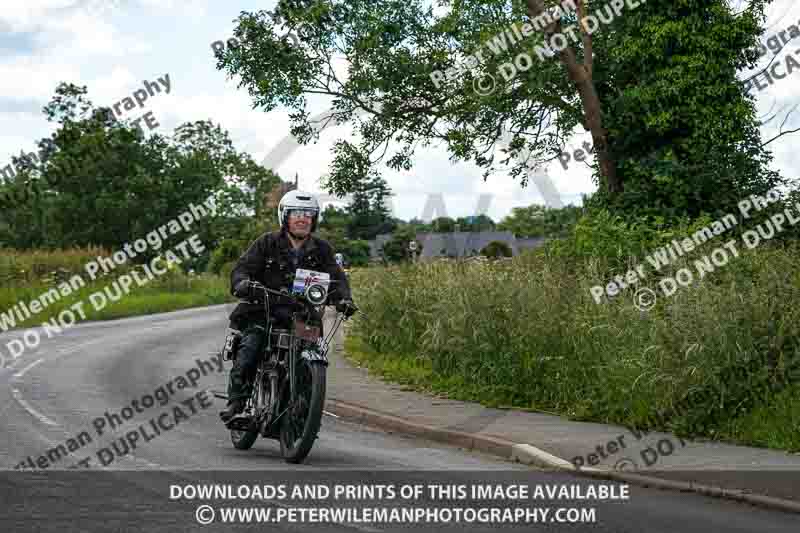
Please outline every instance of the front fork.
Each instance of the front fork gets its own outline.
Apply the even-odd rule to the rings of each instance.
[[[295,378],[296,372],[296,352],[298,343],[293,339],[294,342],[290,342],[289,355],[289,375],[290,397],[289,405],[294,407],[297,395]]]

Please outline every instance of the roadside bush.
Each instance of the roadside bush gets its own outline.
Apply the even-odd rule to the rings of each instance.
[[[502,257],[513,257],[513,251],[506,243],[498,241],[492,241],[485,246],[480,252],[479,254],[489,258],[496,259]]]
[[[229,282],[233,268],[235,267],[236,261],[231,261],[222,266],[220,272],[220,277],[227,283]]]
[[[64,250],[43,250],[23,251],[12,249],[0,249],[0,284],[25,284],[43,280],[59,279],[77,274],[80,275],[85,274],[85,265],[99,256],[110,257],[109,251],[99,247],[88,247],[86,248],[75,248]]]
[[[242,255],[247,248],[247,243],[240,240],[228,239],[224,239],[220,244],[218,248],[213,251],[209,264],[209,271],[215,274],[220,274],[224,265],[230,262],[235,261]]]
[[[744,249],[726,265],[667,298],[660,292],[658,281],[682,268],[694,269],[695,256],[686,257],[626,289],[612,299],[597,304],[590,292],[591,286],[608,284],[610,272],[619,273],[627,254],[638,246],[668,238],[670,229],[653,232],[618,219],[610,219],[611,228],[584,221],[582,238],[546,246],[503,263],[453,262],[397,266],[360,272],[353,289],[365,313],[357,318],[354,334],[378,353],[405,359],[409,369],[425,367],[431,374],[423,386],[462,399],[498,406],[512,406],[558,412],[576,419],[618,423],[648,429],[674,430],[683,435],[717,438],[800,450],[800,434],[780,429],[793,422],[785,418],[800,409],[800,399],[787,397],[787,388],[800,379],[800,353],[800,249],[793,245]],[[655,307],[644,312],[633,305],[634,293],[645,286],[659,294]],[[587,248],[605,248],[612,258],[582,257]],[[637,235],[640,241],[632,245],[613,241]]]

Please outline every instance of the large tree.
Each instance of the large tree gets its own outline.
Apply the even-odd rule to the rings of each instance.
[[[190,204],[200,205],[212,195],[217,208],[192,227],[210,251],[223,238],[241,232],[253,213],[259,214],[261,196],[279,180],[272,172],[254,163],[250,157],[235,150],[226,132],[206,121],[182,124],[170,137],[157,134],[148,137],[129,124],[116,122],[106,108],[95,108],[87,97],[87,88],[63,83],[44,110],[47,118],[59,125],[51,138],[40,140],[40,146],[47,155],[43,163],[27,166],[1,189],[31,191],[22,201],[9,206],[0,213],[0,244],[17,248],[99,245],[116,250],[126,243],[142,237],[187,210]],[[187,236],[175,236],[180,241]]]
[[[392,222],[387,204],[387,200],[391,193],[384,179],[376,175],[354,183],[352,200],[347,209],[350,219],[347,229],[348,238],[359,240],[369,240],[382,233],[390,233],[396,225]]]
[[[280,0],[277,10],[283,28],[279,30],[272,12],[242,13],[234,33],[242,45],[220,54],[218,67],[241,79],[257,105],[267,112],[281,104],[290,110],[294,132],[304,143],[316,136],[307,103],[319,95],[330,97],[333,113],[324,120],[355,122],[353,141],[338,140],[328,184],[331,192],[341,195],[353,190],[364,172],[353,172],[384,160],[393,169],[410,169],[416,147],[442,142],[456,159],[471,160],[486,169],[485,178],[496,169],[494,144],[508,132],[511,136],[510,149],[500,156],[525,186],[529,167],[557,158],[567,138],[581,127],[592,135],[600,202],[617,202],[692,215],[709,208],[708,201],[759,191],[775,184],[776,176],[763,171],[769,159],[759,142],[752,98],[747,96],[735,76],[740,69],[754,66],[758,56],[756,45],[767,0],[753,0],[745,10],[735,14],[725,0],[656,0],[628,2],[610,24],[583,27],[576,21],[604,9],[607,2],[575,0],[576,10],[562,10],[550,21],[544,11],[557,3],[543,0],[440,0],[435,7],[425,0]],[[535,64],[506,81],[501,75],[523,50]],[[520,42],[509,43],[513,23],[519,31],[526,22],[539,29]],[[499,86],[489,95],[478,94],[486,75],[493,75]],[[470,68],[457,77],[441,75],[465,63]],[[554,58],[540,57],[547,43],[555,43]],[[481,64],[471,64],[465,56],[482,50]],[[298,37],[298,45],[283,36],[287,28]],[[571,36],[563,49],[558,34]],[[726,192],[712,199],[708,191]]]
[[[527,207],[516,207],[512,209],[512,213],[507,216],[498,224],[496,229],[502,231],[511,231],[518,238],[540,237],[545,236],[551,237],[562,236],[568,232],[575,224],[581,215],[581,208],[571,206],[555,209],[535,204]]]

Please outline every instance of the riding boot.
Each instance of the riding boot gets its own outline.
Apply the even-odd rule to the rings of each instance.
[[[224,423],[226,423],[237,414],[241,413],[244,409],[244,402],[240,399],[234,399],[229,401],[227,409],[221,412],[220,413],[220,417]]]

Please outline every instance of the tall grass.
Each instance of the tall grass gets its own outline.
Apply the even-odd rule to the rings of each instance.
[[[611,274],[625,272],[602,259],[566,254],[553,245],[507,262],[490,264],[449,262],[364,270],[354,279],[354,292],[363,311],[353,329],[363,349],[355,349],[356,356],[377,370],[406,375],[418,386],[495,406],[513,406],[561,413],[574,418],[674,431],[686,436],[706,436],[795,450],[800,449],[798,426],[799,399],[789,377],[800,380],[798,347],[800,322],[800,251],[796,248],[762,248],[741,252],[741,256],[702,280],[668,298],[659,293],[656,281],[682,267],[695,268],[686,258],[658,275],[651,271],[646,280],[601,305],[594,302],[589,289],[594,285],[607,285]],[[648,285],[660,295],[655,308],[642,312],[633,305],[633,292]]]
[[[111,285],[122,275],[130,272],[136,265],[124,264],[91,280],[84,269],[86,264],[100,256],[107,256],[108,252],[100,248],[88,248],[57,251],[20,251],[0,250],[0,276],[4,277],[0,288],[0,312],[7,312],[19,302],[28,303],[75,275],[80,275],[87,285],[47,306],[39,313],[15,325],[20,328],[39,326],[77,303],[82,302],[86,320],[105,320],[231,302],[228,279],[211,275],[186,275],[176,266],[165,274],[156,277],[140,287],[134,282],[129,292],[116,301],[109,301],[104,307],[97,309],[90,303],[89,296]]]
[[[98,247],[89,247],[85,248],[74,248],[66,250],[38,250],[22,251],[11,249],[0,249],[0,286],[18,285],[41,281],[49,282],[54,281],[77,274],[85,274],[85,265],[100,256],[107,257],[111,254],[108,250]]]

